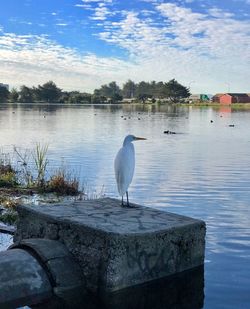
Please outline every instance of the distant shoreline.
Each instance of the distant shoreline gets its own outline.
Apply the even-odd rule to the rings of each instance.
[[[24,105],[41,106],[125,106],[123,105],[129,106],[133,106],[137,105],[144,106],[160,105],[162,106],[166,105],[170,106],[201,107],[214,107],[235,108],[245,108],[250,109],[250,103],[235,103],[227,105],[222,105],[224,104],[210,102],[208,103],[203,102],[201,103],[164,103],[154,102],[156,103],[148,102],[144,103],[138,102],[129,103],[125,102],[121,103],[100,103],[96,104],[84,103],[60,103],[54,102],[50,103],[44,102],[11,102],[7,102],[5,103],[0,103],[0,106],[12,106],[16,105],[20,106]]]

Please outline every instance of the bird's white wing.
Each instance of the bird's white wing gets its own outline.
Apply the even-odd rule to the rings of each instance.
[[[132,181],[133,176],[134,172],[135,162],[135,158],[134,147],[132,143],[130,144],[122,147],[117,154],[114,165],[115,169],[115,174],[117,185],[118,191],[121,196],[124,195]]]

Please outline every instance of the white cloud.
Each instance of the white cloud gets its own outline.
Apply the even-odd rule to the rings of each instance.
[[[154,1],[153,8],[150,12],[150,18],[141,12],[131,11],[112,11],[108,5],[111,1],[83,0],[83,6],[96,2],[95,6],[91,6],[94,12],[91,16],[100,32],[94,35],[112,47],[119,47],[127,52],[128,60],[123,60],[113,57],[99,57],[93,54],[82,55],[73,49],[66,48],[52,41],[47,36],[20,36],[4,33],[0,37],[0,81],[18,84],[40,84],[49,80],[53,80],[65,89],[78,89],[90,91],[104,83],[114,80],[121,84],[129,78],[136,81],[145,80],[161,80],[165,81],[174,78],[187,86],[192,79],[196,81],[192,86],[196,92],[206,92],[210,93],[219,92],[225,88],[225,81],[230,82],[231,90],[236,92],[249,91],[249,84],[250,36],[249,32],[250,24],[248,20],[235,19],[233,15],[214,7],[210,8],[206,13],[198,13],[189,8],[180,6],[173,3],[163,3],[159,1]],[[155,15],[158,19],[152,19]],[[116,18],[112,18],[114,13]]]
[[[138,14],[134,12],[125,12],[125,17],[122,21],[118,22],[113,22],[109,25],[104,26],[105,31],[100,33],[100,38],[110,43],[118,45],[128,50],[132,56],[136,55],[136,56],[148,54],[148,52],[152,53],[152,49],[156,49],[159,44],[165,45],[167,40],[164,33],[161,29],[155,27],[151,27],[148,23],[138,17]]]
[[[209,14],[214,17],[221,18],[229,18],[234,16],[234,14],[233,13],[225,12],[222,10],[215,7],[213,8],[208,10]]]
[[[90,19],[94,20],[98,20],[102,21],[106,20],[109,16],[115,15],[115,12],[114,12],[107,7],[111,5],[112,5],[113,0],[83,0],[81,1],[85,4],[77,4],[74,6],[79,7],[80,7],[90,11],[94,11],[94,12],[90,17]]]
[[[125,80],[124,72],[131,70],[131,65],[118,59],[99,57],[93,54],[81,55],[72,49],[61,46],[50,40],[45,36],[36,36],[30,35],[20,36],[9,33],[3,33],[0,37],[0,64],[1,68],[0,75],[0,80],[8,83],[14,86],[19,86],[22,84],[31,85],[36,85],[51,80],[55,81],[59,86],[65,89],[79,89],[83,91],[91,91],[102,84],[112,80]]]
[[[83,3],[112,3],[113,0],[82,0]]]
[[[91,17],[91,19],[96,20],[106,20],[108,16],[113,15],[113,14],[102,2],[95,10],[94,14]]]
[[[92,9],[92,6],[89,4],[76,4],[75,7],[80,7],[86,9]]]
[[[100,0],[82,0],[82,2],[87,3],[93,3],[100,2]]]
[[[27,21],[22,21],[19,23],[27,25],[32,25],[34,23]]]
[[[66,23],[56,23],[57,26],[61,26],[64,27],[69,25]]]
[[[162,4],[156,7],[162,15],[166,18],[166,21],[170,23],[169,30],[176,37],[173,41],[177,46],[191,48],[194,53],[198,56],[206,53],[209,57],[220,58],[225,61],[225,57],[232,62],[238,60],[240,52],[243,61],[249,60],[250,51],[248,42],[250,38],[249,31],[250,25],[249,21],[240,21],[232,18],[232,15],[226,13],[222,14],[221,10],[214,8],[209,10],[207,15],[192,12],[191,9],[177,7],[173,4]],[[237,47],[241,45],[241,50]]]
[[[117,45],[125,49],[129,52],[130,57],[136,64],[134,71],[134,77],[138,79],[147,79],[166,80],[174,77],[188,84],[190,77],[200,82],[196,82],[197,91],[204,91],[209,88],[209,92],[214,92],[219,91],[225,80],[230,80],[235,86],[235,91],[249,91],[246,77],[250,78],[249,72],[250,48],[249,43],[250,37],[249,33],[250,25],[249,21],[240,20],[234,19],[232,14],[220,10],[216,8],[211,9],[205,14],[195,12],[188,8],[182,7],[172,3],[159,3],[154,6],[163,19],[160,27],[155,26],[155,22],[150,19],[144,19],[140,18],[138,13],[134,12],[123,12],[124,17],[118,22],[107,22],[103,25],[104,31],[101,31],[99,35],[101,39],[113,45]]]

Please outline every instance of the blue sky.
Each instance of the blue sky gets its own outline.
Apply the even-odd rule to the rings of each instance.
[[[3,0],[1,4],[0,17],[0,82],[9,83],[13,88],[25,84],[31,86],[41,84],[49,80],[55,81],[57,85],[66,90],[92,91],[102,84],[115,80],[120,86],[129,79],[138,82],[142,80],[149,81],[166,81],[175,78],[183,84],[190,87],[193,93],[203,92],[207,93],[226,92],[250,92],[250,0],[179,0],[173,1],[153,0],[15,0]]]

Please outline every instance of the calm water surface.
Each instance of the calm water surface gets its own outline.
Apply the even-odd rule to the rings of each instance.
[[[5,151],[15,145],[24,148],[33,148],[36,142],[49,143],[49,153],[50,167],[59,167],[62,161],[78,174],[86,189],[94,195],[99,195],[103,187],[106,195],[117,197],[113,168],[113,160],[126,135],[130,133],[149,139],[135,143],[136,153],[136,166],[135,175],[130,190],[131,201],[176,213],[202,219],[207,223],[204,301],[204,308],[250,308],[250,111],[232,111],[228,108],[219,109],[183,107],[174,108],[163,106],[159,107],[149,106],[92,106],[76,107],[18,105],[9,107],[0,106],[0,120],[1,128],[0,143]],[[164,129],[174,131],[179,134],[163,134]],[[228,127],[233,123],[235,127]]]

